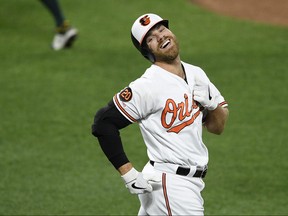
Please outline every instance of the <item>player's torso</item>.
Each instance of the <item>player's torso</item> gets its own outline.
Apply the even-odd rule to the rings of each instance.
[[[199,108],[193,99],[193,91],[194,81],[195,80],[191,79],[186,82],[183,78],[168,72],[160,71],[155,71],[157,78],[153,77],[154,79],[149,86],[150,94],[152,102],[152,111],[151,115],[147,119],[148,121],[156,118],[160,127],[164,131],[170,133],[174,133],[178,134],[186,127],[191,125],[199,114]]]
[[[144,140],[148,148],[148,154],[150,159],[182,164],[188,164],[194,161],[196,163],[202,163],[197,157],[207,157],[207,150],[202,141],[202,114],[197,104],[193,99],[193,91],[195,78],[193,72],[186,69],[186,75],[187,81],[180,77],[162,69],[154,66],[151,71],[147,71],[142,78],[147,81],[146,86],[148,90],[143,98],[148,99],[147,103],[150,107],[149,114],[140,120],[139,123]]]

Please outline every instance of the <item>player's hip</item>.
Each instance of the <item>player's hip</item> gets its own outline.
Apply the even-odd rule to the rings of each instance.
[[[148,174],[158,175],[161,180],[161,182],[152,185],[153,191],[150,193],[139,195],[139,197],[141,204],[143,210],[144,208],[148,215],[156,215],[154,214],[163,215],[203,215],[204,210],[203,203],[204,203],[200,192],[204,189],[205,185],[202,178],[196,178],[188,177],[176,174],[169,172],[165,172],[157,169],[149,163],[147,163],[142,172]]]

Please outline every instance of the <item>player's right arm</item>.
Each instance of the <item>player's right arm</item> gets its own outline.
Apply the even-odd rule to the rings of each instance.
[[[113,101],[110,101],[107,106],[100,109],[96,114],[94,118],[94,122],[92,126],[92,134],[97,137],[100,145],[103,151],[106,156],[116,169],[129,162],[129,161],[124,151],[119,131],[121,129],[128,126],[131,122],[126,119],[118,110],[114,105]]]
[[[113,165],[119,172],[126,186],[132,194],[138,194],[152,191],[152,186],[148,183],[154,180],[153,177],[145,178],[143,177],[142,173],[138,172],[129,161],[124,151],[121,139],[119,130],[131,124],[119,111],[114,105],[113,101],[110,101],[107,106],[103,107],[96,113],[92,127],[92,134],[97,137],[100,145],[102,149],[106,156]]]

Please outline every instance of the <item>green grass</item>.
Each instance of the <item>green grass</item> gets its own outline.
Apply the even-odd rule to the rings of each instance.
[[[0,15],[0,64],[1,68],[0,77],[0,215],[137,215],[139,205],[137,197],[129,194],[117,173],[102,153],[97,141],[91,134],[90,129],[96,110],[107,103],[114,94],[143,73],[150,63],[137,53],[130,40],[130,28],[135,18],[148,11],[154,12],[170,19],[170,26],[180,40],[181,56],[183,60],[202,67],[211,79],[219,88],[229,103],[230,116],[225,133],[221,137],[205,133],[204,138],[210,153],[209,171],[206,180],[206,187],[204,193],[206,215],[288,215],[287,199],[288,195],[287,184],[288,172],[287,123],[287,108],[288,28],[266,25],[219,16],[199,8],[185,0],[134,1],[104,0],[61,0],[65,14],[80,31],[79,38],[72,49],[55,52],[50,49],[49,44],[53,36],[53,20],[43,6],[36,1],[1,0]],[[146,151],[137,125],[133,125],[121,132],[127,154],[139,171],[147,160]]]

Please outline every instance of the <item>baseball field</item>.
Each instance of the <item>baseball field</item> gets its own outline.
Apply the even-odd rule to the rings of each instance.
[[[0,181],[0,215],[136,215],[139,207],[138,198],[129,193],[118,174],[104,155],[90,130],[96,110],[105,105],[116,93],[142,74],[149,64],[134,48],[130,39],[130,28],[136,17],[147,12],[152,12],[170,20],[170,27],[179,39],[182,60],[202,67],[228,101],[230,113],[229,119],[225,132],[220,136],[204,133],[204,140],[210,152],[209,171],[205,179],[206,187],[203,193],[206,215],[288,215],[288,149],[286,145],[288,138],[287,110],[288,88],[288,28],[222,16],[201,8],[187,0],[134,1],[130,0],[62,0],[61,4],[66,16],[79,31],[79,37],[72,49],[55,52],[49,46],[54,33],[54,21],[48,12],[38,1],[16,0],[1,0],[0,7]],[[139,171],[147,161],[146,149],[136,124],[122,130],[121,135],[127,155]]]

